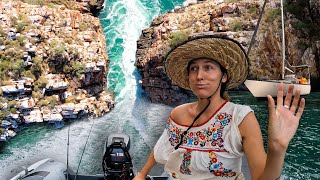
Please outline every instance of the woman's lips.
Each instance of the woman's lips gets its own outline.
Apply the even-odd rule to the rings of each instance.
[[[208,85],[206,84],[196,84],[196,87],[200,89],[206,88]]]

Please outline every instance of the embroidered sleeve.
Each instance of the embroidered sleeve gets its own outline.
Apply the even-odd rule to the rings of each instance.
[[[171,137],[170,132],[168,128],[168,122],[162,134],[158,140],[154,148],[154,157],[157,163],[165,164],[168,158],[168,155],[173,151],[173,147],[170,141],[168,141]]]
[[[166,129],[168,135],[168,139],[166,139],[170,142],[171,146],[175,147],[180,141],[181,135],[183,132],[183,130],[172,123],[172,119],[171,121],[170,118],[167,120]]]

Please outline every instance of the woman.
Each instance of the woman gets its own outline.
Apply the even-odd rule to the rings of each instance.
[[[305,105],[305,100],[301,99],[298,90],[292,100],[293,85],[291,85],[283,103],[283,84],[279,86],[277,101],[277,107],[272,97],[268,96],[269,117],[267,155],[264,150],[261,132],[257,119],[250,107],[229,102],[224,91],[238,86],[246,79],[248,71],[248,57],[239,43],[228,38],[213,36],[201,36],[182,43],[168,53],[165,63],[166,72],[169,78],[180,87],[191,90],[199,99],[195,102],[186,104],[176,107],[171,113],[166,125],[166,128],[152,151],[148,160],[134,180],[144,179],[156,162],[162,163],[166,172],[174,179],[244,179],[241,169],[241,157],[246,154],[252,180],[258,179],[275,180],[280,178],[286,151],[289,143],[296,131]]]

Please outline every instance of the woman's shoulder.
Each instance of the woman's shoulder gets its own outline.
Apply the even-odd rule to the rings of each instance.
[[[249,106],[248,105],[238,104],[230,102],[227,104],[229,104],[228,109],[229,107],[229,111],[233,116],[233,118],[237,125],[239,125],[247,116],[251,111],[254,115],[254,113],[253,109]]]
[[[250,106],[247,105],[239,104],[232,102],[228,102],[228,106],[233,109],[239,111],[241,111],[246,109],[250,109],[251,110]]]
[[[179,124],[182,124],[183,122],[182,120],[188,117],[190,113],[190,109],[191,109],[193,103],[185,103],[187,104],[183,104],[178,106],[173,109],[170,115],[171,120],[172,119]]]

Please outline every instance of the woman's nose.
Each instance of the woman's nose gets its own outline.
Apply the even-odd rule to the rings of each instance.
[[[203,71],[200,67],[197,73],[197,79],[202,80],[203,78],[203,74],[204,76]]]

